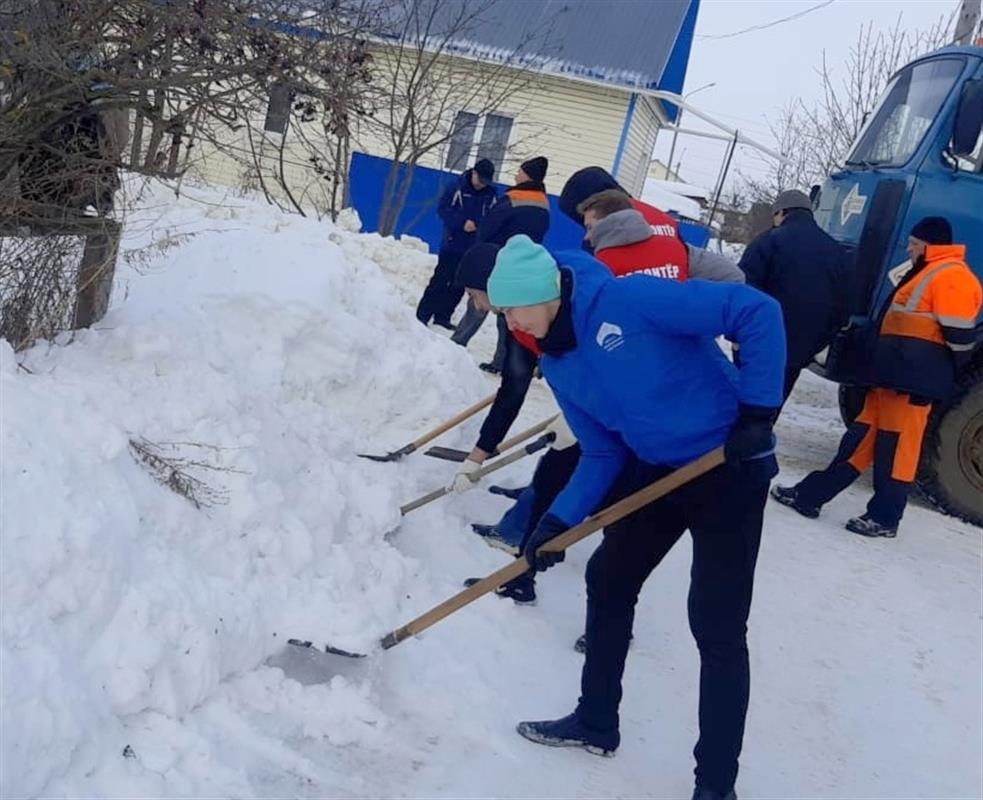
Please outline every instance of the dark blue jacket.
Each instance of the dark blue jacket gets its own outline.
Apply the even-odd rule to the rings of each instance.
[[[837,329],[846,323],[847,265],[845,250],[817,225],[810,210],[798,209],[792,211],[780,226],[758,236],[747,248],[739,263],[746,276],[747,283],[775,298],[782,307],[787,337],[788,365],[792,370],[805,367],[819,351],[828,345]]]
[[[438,206],[438,214],[444,225],[444,232],[440,252],[461,254],[476,243],[476,233],[464,232],[464,225],[467,220],[472,220],[477,226],[495,205],[498,199],[498,191],[495,186],[490,184],[481,190],[475,190],[471,183],[471,170],[469,169],[444,191]]]
[[[745,285],[689,281],[681,283],[639,274],[617,278],[599,261],[577,250],[555,254],[562,268],[573,275],[570,305],[576,346],[566,354],[542,356],[541,367],[583,452],[576,472],[549,511],[571,526],[595,511],[617,477],[631,450],[639,459],[656,465],[679,466],[723,444],[742,404],[777,408],[782,403],[785,361],[784,337],[779,305],[764,294]],[[716,341],[716,336],[725,336],[741,346],[742,365],[739,370],[727,360]]]
[[[477,243],[490,243],[504,245],[513,235],[525,234],[535,242],[542,243],[549,227],[550,218],[549,203],[543,183],[527,182],[507,189],[504,198],[500,200],[482,222],[478,229]]]

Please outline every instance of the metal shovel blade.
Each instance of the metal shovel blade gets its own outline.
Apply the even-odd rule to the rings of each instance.
[[[425,451],[425,455],[440,459],[459,463],[463,463],[467,458],[468,453],[462,450],[440,446],[435,446]]]
[[[365,658],[367,654],[352,652],[326,644],[320,647],[315,646],[311,641],[295,639],[289,639],[287,643],[293,646],[308,649],[312,649],[330,655],[335,655],[349,658],[358,659]]]
[[[378,462],[391,462],[398,461],[404,456],[413,453],[417,448],[412,445],[408,445],[398,450],[393,451],[385,455],[363,454],[357,454],[358,457],[367,459]]]

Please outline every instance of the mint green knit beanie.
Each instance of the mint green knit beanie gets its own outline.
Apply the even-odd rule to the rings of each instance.
[[[510,308],[536,305],[560,299],[560,275],[557,263],[545,247],[534,243],[527,235],[518,235],[509,239],[496,258],[495,266],[488,280],[488,292],[491,304],[498,308]]]

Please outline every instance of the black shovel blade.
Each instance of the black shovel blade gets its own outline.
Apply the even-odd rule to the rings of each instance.
[[[403,454],[397,451],[398,452],[389,453],[385,455],[363,454],[357,454],[358,457],[378,462],[389,462],[401,460]]]
[[[462,450],[447,447],[435,446],[425,451],[425,455],[440,459],[458,463],[462,463],[467,459],[468,453]]]
[[[308,649],[312,649],[330,655],[335,655],[349,658],[358,659],[365,658],[367,654],[352,652],[326,644],[321,647],[315,646],[312,641],[293,639],[289,639],[288,644],[298,647]]]
[[[411,444],[385,455],[363,454],[356,454],[360,457],[378,462],[389,462],[398,461],[403,457],[412,453],[416,450],[415,446]]]

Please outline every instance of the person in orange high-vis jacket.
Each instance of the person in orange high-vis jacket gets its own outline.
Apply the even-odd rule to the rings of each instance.
[[[912,264],[892,296],[881,323],[875,351],[873,388],[869,390],[863,409],[844,435],[836,458],[827,469],[812,473],[794,487],[773,487],[772,497],[808,517],[818,517],[821,506],[845,489],[867,468],[874,467],[874,494],[864,515],[850,520],[845,527],[852,532],[868,536],[895,537],[917,469],[925,431],[933,402],[945,401],[953,391],[958,367],[969,358],[975,345],[976,323],[983,299],[980,283],[965,262],[965,246],[952,244],[952,231],[947,219],[929,216],[916,224],[910,233],[908,251]]]

